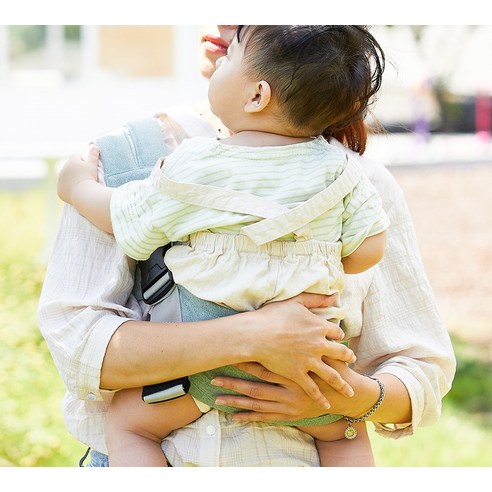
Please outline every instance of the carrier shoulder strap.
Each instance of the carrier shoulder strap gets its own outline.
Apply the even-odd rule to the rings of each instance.
[[[169,154],[171,150],[166,145],[158,117],[150,117],[127,123],[122,127],[114,131],[101,135],[93,143],[100,149],[100,160],[103,168],[106,185],[110,187],[117,187],[129,181],[148,178],[158,159]],[[159,265],[155,268],[147,262],[142,262],[136,270],[134,289],[134,295],[139,300],[143,299],[142,290],[142,282],[144,281],[144,291],[148,289],[147,284],[154,284],[154,279],[143,278],[142,272],[150,275],[156,273],[161,277],[169,273],[163,262],[163,251],[159,259]],[[152,257],[156,258],[160,253],[156,254]]]
[[[170,150],[166,148],[158,118],[152,117],[130,122],[118,129],[100,136],[94,142],[100,150],[100,158],[104,171],[106,186],[117,187],[131,180],[147,178],[159,158],[168,154]]]

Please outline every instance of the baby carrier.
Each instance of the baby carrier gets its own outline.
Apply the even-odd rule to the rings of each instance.
[[[94,143],[100,149],[100,159],[103,166],[106,185],[110,187],[117,187],[131,180],[143,179],[149,176],[158,159],[169,154],[171,150],[166,148],[158,118],[152,117],[128,123],[119,129],[103,135],[96,139]],[[137,298],[151,305],[156,303],[169,293],[174,285],[172,275],[164,263],[164,255],[170,244],[156,250],[148,260],[137,263],[134,293]]]

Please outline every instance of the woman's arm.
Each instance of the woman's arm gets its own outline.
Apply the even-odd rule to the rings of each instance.
[[[233,416],[234,420],[246,422],[278,420],[293,420],[319,416],[327,411],[314,401],[294,382],[270,372],[260,365],[255,363],[238,364],[240,369],[263,379],[266,383],[254,383],[250,381],[222,377],[214,379],[214,384],[239,392],[245,396],[231,395],[222,395],[220,404],[238,407],[249,411],[239,412]],[[346,415],[355,418],[362,416],[370,410],[380,397],[380,385],[372,379],[357,373],[344,364],[333,361],[330,363],[354,390],[354,397],[349,397],[336,392],[319,378],[314,379],[331,404],[329,413]],[[383,402],[368,420],[383,423],[403,424],[411,422],[411,401],[405,386],[399,379],[390,374],[378,374],[378,379],[385,385],[385,396]]]
[[[342,336],[341,330],[335,325],[310,312],[308,308],[326,307],[335,301],[331,297],[303,294],[291,300],[267,304],[260,310],[207,321],[183,323],[157,323],[130,321],[123,324],[114,334],[107,348],[101,371],[101,385],[105,388],[120,388],[147,385],[211,369],[220,366],[248,361],[258,361],[273,371],[295,381],[304,388],[308,395],[319,402],[326,403],[312,377],[314,373],[337,391],[350,395],[352,390],[335,369],[324,363],[323,359],[327,357],[348,362],[353,356],[352,352],[343,345],[334,341]]]
[[[352,329],[355,342],[357,359],[349,378],[343,367],[330,362],[333,366],[338,368],[354,390],[355,396],[349,399],[341,398],[320,382],[320,386],[332,405],[330,412],[356,416],[364,414],[379,397],[378,383],[360,374],[376,375],[386,386],[386,394],[383,404],[370,418],[382,434],[395,436],[412,432],[417,426],[433,424],[440,416],[442,398],[450,389],[456,366],[454,354],[448,333],[436,307],[436,303],[422,264],[411,218],[403,194],[387,171],[380,169],[372,178],[383,199],[384,207],[390,218],[387,246],[384,258],[374,269],[374,274],[368,289],[354,288],[359,280],[355,277],[351,278],[353,292],[365,291],[362,310],[359,303],[361,318]],[[265,380],[277,384],[242,382],[230,379],[222,381],[224,387],[244,393],[245,397],[224,396],[226,404],[255,411],[236,414],[237,419],[264,421],[274,419],[287,420],[319,415],[321,408],[313,405],[297,386],[254,366],[249,366],[254,374],[263,374]],[[407,429],[391,429],[380,424],[404,424]]]
[[[144,314],[140,305],[132,294],[134,279],[135,262],[127,258],[118,248],[112,236],[101,231],[80,215],[73,207],[65,205],[59,228],[48,263],[38,309],[39,325],[58,370],[68,390],[80,400],[93,399],[102,400],[100,389],[100,371],[106,348],[114,333],[124,321],[143,319]]]
[[[271,303],[257,312],[246,313],[214,321],[185,324],[161,324],[142,321],[144,314],[132,294],[134,263],[119,250],[112,236],[104,233],[78,214],[73,207],[66,205],[48,267],[39,305],[39,324],[58,369],[68,389],[80,399],[92,398],[102,399],[99,388],[116,389],[145,385],[171,379],[207,368],[249,360],[260,361],[272,370],[297,381],[314,394],[318,388],[309,376],[310,371],[323,377],[341,391],[350,391],[348,386],[335,371],[322,362],[322,357],[338,358],[347,361],[352,360],[353,354],[348,348],[327,339],[338,339],[342,333],[339,328],[312,314],[302,303],[318,305],[320,298],[313,295],[282,303]]]
[[[454,352],[447,329],[440,315],[433,292],[424,269],[412,220],[402,191],[388,171],[381,166],[374,169],[372,180],[383,199],[383,205],[390,219],[385,257],[374,269],[374,275],[364,300],[362,328],[357,347],[358,362],[352,366],[356,372],[380,375],[391,375],[405,386],[411,402],[411,425],[404,431],[410,433],[419,426],[429,425],[436,422],[440,416],[442,400],[451,387],[456,367]],[[389,429],[378,426],[378,430],[389,435]],[[399,423],[388,420],[379,423]]]

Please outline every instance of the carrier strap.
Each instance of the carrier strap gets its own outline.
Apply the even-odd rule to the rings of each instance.
[[[250,193],[237,191],[213,186],[194,183],[179,182],[169,179],[158,167],[152,172],[156,173],[154,181],[155,185],[169,197],[178,201],[198,206],[259,217],[265,219],[256,223],[243,227],[241,233],[246,235],[257,245],[264,244],[294,232],[297,238],[307,238],[311,236],[308,224],[338,203],[353,190],[361,178],[362,171],[355,161],[347,157],[347,164],[344,170],[336,180],[326,188],[305,202],[292,209],[268,199]]]
[[[112,187],[117,187],[131,180],[148,178],[158,159],[169,154],[170,150],[166,148],[158,118],[151,117],[127,123],[119,129],[105,134],[97,138],[93,143],[100,149],[100,159],[103,166],[106,185]]]

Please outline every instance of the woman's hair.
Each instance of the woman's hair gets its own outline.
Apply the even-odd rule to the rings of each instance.
[[[366,145],[367,131],[364,121],[369,108],[381,86],[385,63],[384,51],[365,26],[334,25],[330,26],[304,25],[258,25],[258,26],[238,26],[237,39],[244,47],[244,63],[248,75],[259,80],[266,80],[271,86],[273,100],[282,108],[284,121],[306,135],[323,135],[327,140],[334,137],[356,152],[363,153]]]

